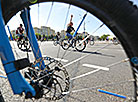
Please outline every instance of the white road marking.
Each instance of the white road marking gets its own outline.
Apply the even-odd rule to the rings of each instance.
[[[73,78],[70,79],[73,80],[83,77],[87,76],[100,70],[101,69],[97,69],[93,71],[91,71],[89,72],[75,77]]]
[[[86,55],[85,55],[75,60],[70,62],[63,66],[64,67],[66,67],[70,65],[83,59],[88,56],[90,55],[88,54]]]
[[[59,58],[55,58],[56,60],[64,62],[68,62],[68,60]]]
[[[93,68],[99,69],[107,71],[109,71],[109,68],[100,66],[88,64],[83,64],[82,66]]]

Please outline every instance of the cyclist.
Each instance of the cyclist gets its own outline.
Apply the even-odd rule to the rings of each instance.
[[[57,32],[56,38],[58,42],[61,37],[59,32]]]
[[[22,38],[23,40],[23,35],[24,29],[22,24],[19,24],[21,25],[17,28],[16,33],[18,36],[19,34],[19,40],[17,41],[21,41]]]
[[[70,34],[74,31],[75,31],[73,27],[71,26],[73,26],[73,22],[72,21],[73,15],[71,15],[70,23],[69,23],[67,27],[66,36],[69,38],[69,42],[70,44],[70,40],[74,37]]]

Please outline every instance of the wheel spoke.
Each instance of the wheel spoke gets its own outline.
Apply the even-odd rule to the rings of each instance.
[[[88,67],[88,66],[94,68],[95,68],[97,69],[86,73],[73,78],[70,80],[73,80],[84,77],[99,71],[100,70],[110,71],[109,70],[109,68],[106,68],[109,67],[110,67],[123,63],[128,61],[129,59],[127,57],[127,59],[119,61],[115,63],[113,63],[109,65],[106,66],[106,67],[102,67],[93,65],[86,64],[82,65]]]
[[[131,80],[117,82],[111,83],[104,85],[93,87],[88,88],[84,88],[76,90],[75,90],[68,92],[64,92],[64,94],[75,93],[84,91],[93,90],[100,88],[103,88],[109,86],[114,86],[114,85],[126,83],[133,82],[136,80],[134,79],[129,79]]]

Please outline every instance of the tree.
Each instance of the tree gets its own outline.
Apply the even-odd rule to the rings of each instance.
[[[102,40],[106,40],[107,37],[111,35],[108,34],[105,34],[101,36],[100,39]]]

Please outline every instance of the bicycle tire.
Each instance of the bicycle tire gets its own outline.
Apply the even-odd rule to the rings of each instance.
[[[113,41],[114,46],[115,45],[116,45],[120,44],[116,41]]]
[[[1,90],[0,92],[0,102],[4,102],[4,99],[1,93]]]
[[[92,41],[90,41],[90,45],[93,46],[95,44],[94,40]]]
[[[17,41],[17,45],[19,49],[22,49],[22,41]]]
[[[137,48],[138,40],[138,18],[138,10],[136,6],[131,2],[128,0],[52,0],[54,1],[63,2],[75,5],[84,9],[91,13],[97,17],[107,25],[113,33],[117,36],[123,47],[129,59],[133,58],[138,56],[138,46]],[[24,7],[28,7],[29,5],[33,5],[27,0],[11,0],[13,1],[6,0],[2,0],[3,15],[5,23],[7,23],[13,16],[14,15]],[[136,81],[134,82],[135,86],[135,98],[137,102],[137,97],[136,99],[137,94],[136,90],[137,86]],[[138,66],[135,66],[131,61],[132,68],[134,68],[138,69]],[[132,69],[135,80],[136,78],[135,73],[136,72]],[[39,0],[39,2],[49,1],[51,0]]]
[[[27,51],[29,50],[31,46],[30,47],[29,41],[25,41],[24,46]]]
[[[85,41],[82,44],[79,44],[81,42],[81,39],[78,39],[75,41],[75,49],[80,52],[82,52],[86,48],[86,42]],[[82,46],[81,48],[78,47]],[[79,44],[79,45],[78,44]]]
[[[57,41],[54,40],[53,43],[54,46],[57,46]]]
[[[67,40],[65,39],[64,38],[61,42],[61,46],[64,50],[68,50],[70,46]]]

